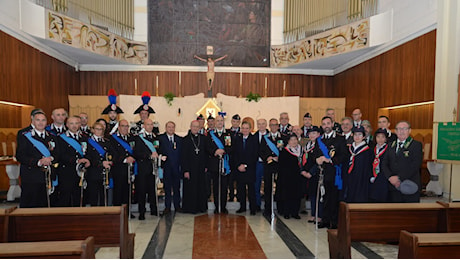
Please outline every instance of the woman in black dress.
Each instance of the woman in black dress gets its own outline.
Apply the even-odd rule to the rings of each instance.
[[[301,169],[306,161],[305,153],[299,143],[296,135],[291,135],[289,137],[287,146],[280,152],[279,159],[279,171],[277,185],[277,200],[283,203],[283,211],[278,213],[283,214],[285,219],[292,217],[296,219],[301,219],[298,214],[302,192],[302,178],[304,178],[301,174]]]

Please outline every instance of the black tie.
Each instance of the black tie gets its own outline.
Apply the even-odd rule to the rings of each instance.
[[[39,134],[40,138],[45,139],[44,133],[41,133]]]
[[[170,137],[169,140],[171,145],[173,145],[173,137]]]
[[[403,148],[404,142],[398,142],[398,148],[397,152],[401,151]]]

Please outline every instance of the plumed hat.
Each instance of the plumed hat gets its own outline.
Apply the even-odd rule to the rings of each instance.
[[[134,113],[135,114],[137,114],[144,110],[148,112],[149,113],[155,113],[155,112],[152,107],[151,107],[148,105],[150,101],[151,97],[150,93],[148,91],[144,91],[142,94],[141,99],[143,103],[143,104],[136,109]]]
[[[103,110],[102,114],[107,114],[111,111],[115,111],[117,114],[124,113],[121,108],[116,105],[116,101],[117,95],[114,89],[110,89],[108,93],[109,105]]]

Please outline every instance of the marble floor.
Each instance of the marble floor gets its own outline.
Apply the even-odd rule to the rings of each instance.
[[[202,258],[269,258],[282,259],[301,258],[317,258],[324,259],[329,258],[327,236],[327,229],[316,229],[314,224],[307,222],[309,215],[301,215],[301,220],[291,219],[285,219],[276,215],[275,219],[265,218],[260,212],[253,216],[248,211],[240,214],[235,213],[239,206],[238,202],[227,203],[228,215],[213,215],[213,205],[209,203],[209,212],[205,214],[197,214],[173,213],[160,217],[146,214],[146,220],[141,221],[136,218],[129,221],[130,232],[136,233],[135,242],[135,258],[146,258],[150,259],[157,258],[175,259]],[[372,243],[352,243],[352,258],[397,258],[398,246]],[[100,248],[96,254],[96,258],[103,258],[107,259],[118,258],[119,254],[118,248]],[[426,198],[421,201],[427,203],[433,203],[441,198]],[[9,203],[0,204],[0,208],[13,205]],[[135,204],[132,210],[137,217]]]

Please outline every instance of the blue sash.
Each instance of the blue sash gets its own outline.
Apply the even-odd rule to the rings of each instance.
[[[342,170],[341,165],[334,165],[334,166],[336,170],[335,182],[335,186],[337,186],[338,190],[342,190],[343,185],[342,176]],[[326,146],[322,141],[322,140],[321,136],[317,138],[317,142],[319,146],[319,147],[323,154],[327,159],[331,159],[328,148]]]
[[[106,152],[101,145],[98,144],[93,138],[89,138],[88,140],[88,144],[89,142],[97,151],[100,155],[102,157],[104,157]]]
[[[130,155],[133,156],[133,150],[129,144],[125,141],[117,136],[117,134],[113,134],[112,136],[123,148],[127,150]],[[133,165],[134,167],[134,175],[137,175],[138,173],[138,166],[136,162],[135,161]]]
[[[269,140],[268,135],[269,137],[269,134],[265,134],[267,135],[264,135],[264,138],[268,146],[273,153],[277,156],[279,156],[279,151],[275,144]]]
[[[140,134],[139,136],[141,140],[142,140],[152,153],[155,152],[156,152],[156,150],[152,142],[149,141],[143,137],[143,134]]]
[[[225,148],[220,139],[215,135],[214,130],[211,130],[210,133],[211,137],[216,144],[219,149],[225,149]],[[224,154],[223,158],[224,162],[224,165],[225,175],[231,174],[230,173],[229,157],[228,154]]]
[[[74,139],[70,137],[65,134],[61,134],[60,137],[75,149],[82,157],[84,156],[82,148],[80,143]]]
[[[50,157],[51,155],[51,154],[47,147],[41,142],[33,138],[31,132],[26,132],[28,133],[24,134],[26,137],[41,154],[45,157]]]

